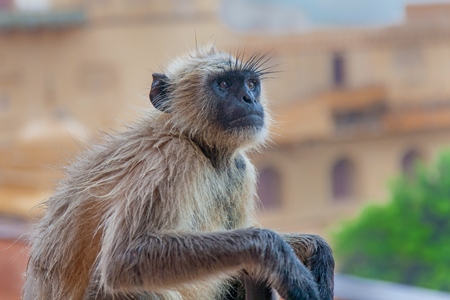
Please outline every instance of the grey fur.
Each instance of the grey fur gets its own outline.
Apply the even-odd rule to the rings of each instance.
[[[332,299],[333,262],[330,249],[321,239],[312,236],[290,235],[285,238],[270,230],[249,227],[253,224],[256,174],[245,153],[263,143],[267,130],[251,128],[231,131],[218,130],[211,116],[210,94],[204,89],[207,76],[225,69],[249,68],[267,70],[259,65],[263,60],[255,56],[245,64],[229,55],[212,50],[197,52],[174,62],[167,70],[169,85],[169,114],[154,110],[123,132],[105,137],[102,143],[93,146],[82,154],[65,170],[66,176],[45,204],[48,211],[37,225],[32,244],[23,296],[25,300],[63,299],[67,300],[148,299],[172,300],[181,299],[225,299],[231,281],[244,271],[255,280],[260,280],[272,286],[287,300]],[[214,149],[219,159],[214,165],[198,144]],[[264,106],[265,98],[259,99]]]

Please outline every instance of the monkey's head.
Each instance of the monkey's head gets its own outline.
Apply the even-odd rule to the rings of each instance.
[[[262,78],[270,71],[265,65],[269,59],[267,55],[253,55],[247,60],[236,58],[228,54],[212,49],[208,51],[197,51],[185,58],[175,60],[172,65],[167,68],[166,74],[154,73],[150,97],[152,103],[162,114],[158,119],[164,122],[175,132],[185,134],[191,139],[201,145],[218,150],[232,150],[251,147],[262,143],[267,135],[267,124],[269,119],[265,107],[265,100],[262,94]]]

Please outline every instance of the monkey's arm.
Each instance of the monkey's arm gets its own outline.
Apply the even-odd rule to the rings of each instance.
[[[319,291],[320,299],[327,300],[333,300],[334,278],[334,268],[335,264],[331,249],[324,239],[317,235],[299,234],[283,234],[282,237],[293,249],[299,259],[311,272],[317,284]]]
[[[267,282],[277,290],[281,296],[288,300],[294,300],[319,299],[316,285],[310,273],[300,262],[296,257],[290,246],[277,234],[269,230],[252,228],[229,231],[204,233],[195,234],[191,233],[150,234],[133,240],[126,244],[116,244],[102,251],[99,264],[103,284],[108,292],[129,292],[143,290],[150,290],[157,291],[162,289],[173,288],[179,285],[221,274],[234,273],[241,269],[246,269],[253,278],[261,279]],[[118,233],[119,240],[123,233]]]

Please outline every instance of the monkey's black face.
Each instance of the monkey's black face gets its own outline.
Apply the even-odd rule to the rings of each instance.
[[[261,89],[259,76],[253,72],[244,70],[237,71],[225,71],[214,76],[212,76],[208,83],[213,92],[213,96],[215,104],[216,118],[219,126],[226,131],[233,131],[237,129],[250,129],[259,130],[263,128],[265,124],[264,117],[264,109],[260,102],[260,97]]]

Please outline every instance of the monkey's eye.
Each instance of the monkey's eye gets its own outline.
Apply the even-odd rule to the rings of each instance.
[[[247,87],[251,90],[253,90],[256,86],[256,81],[254,80],[248,80],[246,83]]]
[[[229,82],[225,80],[220,80],[218,83],[219,87],[223,89],[228,89],[230,86]]]

